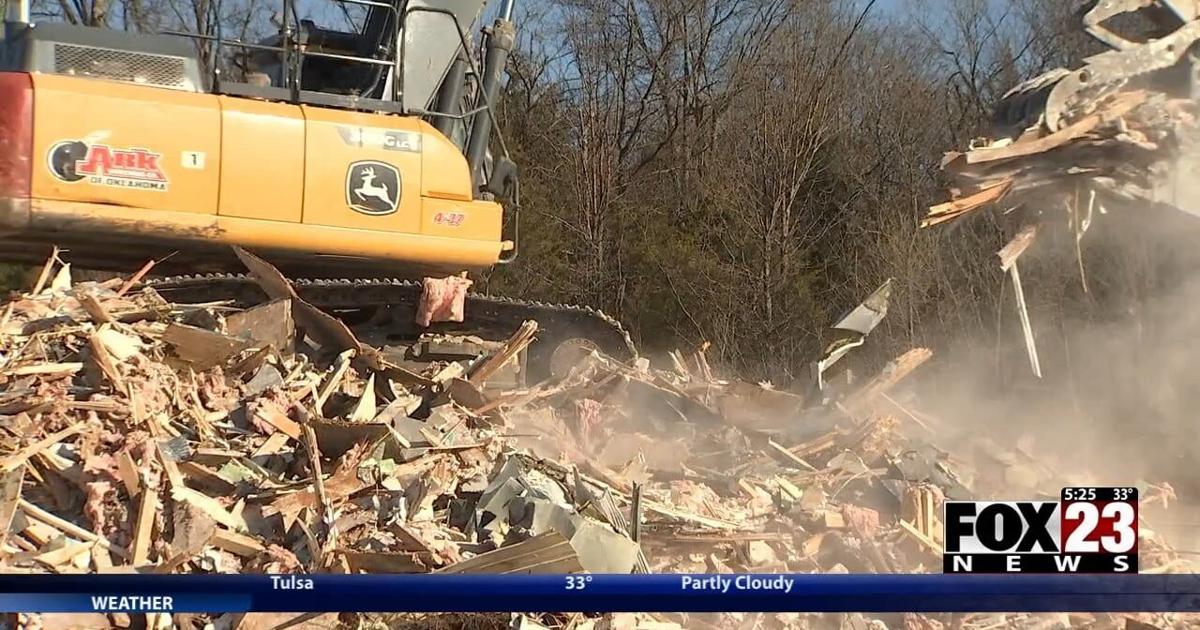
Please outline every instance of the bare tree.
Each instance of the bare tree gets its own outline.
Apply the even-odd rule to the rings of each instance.
[[[562,0],[565,49],[569,52],[561,78],[572,109],[572,172],[577,173],[571,195],[577,211],[564,222],[576,237],[574,256],[584,294],[592,302],[621,311],[630,297],[631,274],[624,249],[646,216],[658,211],[639,197],[641,192],[654,188],[664,173],[681,174],[675,185],[685,186],[695,178],[694,156],[702,154],[715,136],[704,131],[729,104],[742,73],[761,55],[790,5],[780,0],[733,1],[629,0],[614,3],[591,0]]]

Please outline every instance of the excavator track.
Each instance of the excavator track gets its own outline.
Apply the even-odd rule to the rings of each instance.
[[[539,332],[528,353],[528,375],[537,379],[562,375],[555,364],[555,352],[571,344],[582,344],[584,349],[594,348],[618,360],[628,361],[637,357],[636,349],[629,334],[617,320],[594,308],[523,300],[486,294],[468,293],[465,304],[466,321],[462,323],[437,323],[428,328],[419,328],[414,322],[414,313],[423,289],[421,282],[396,278],[386,279],[293,279],[292,284],[300,297],[311,304],[343,319],[364,342],[379,345],[401,341],[413,342],[423,333],[476,336],[488,340],[504,340],[526,320],[538,321]],[[244,308],[269,300],[253,277],[245,274],[200,274],[145,279],[141,286],[152,288],[169,301],[180,303],[231,302]]]

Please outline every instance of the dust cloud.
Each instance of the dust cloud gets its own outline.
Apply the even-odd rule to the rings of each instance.
[[[979,442],[989,440],[998,448],[1020,452],[1059,476],[1040,480],[1039,489],[1049,492],[1063,484],[1138,485],[1170,483],[1182,504],[1157,522],[1168,538],[1188,549],[1200,546],[1200,344],[1200,216],[1164,207],[1109,207],[1083,236],[1083,276],[1065,217],[1045,212],[1039,240],[1020,261],[1043,377],[1033,376],[1017,317],[1011,284],[997,271],[997,282],[1005,282],[1005,294],[992,329],[967,331],[948,343],[927,371],[915,380],[913,402],[930,415],[945,450],[972,453],[972,464],[986,455]],[[1174,178],[1171,202],[1190,209],[1200,209],[1200,177]],[[1009,498],[1025,498],[1015,483]],[[1190,173],[1199,158],[1183,169]]]

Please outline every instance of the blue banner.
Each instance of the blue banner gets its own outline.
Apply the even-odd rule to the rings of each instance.
[[[9,612],[498,612],[716,612],[1200,612],[1200,576],[1190,575],[806,575],[321,575],[294,576],[222,575],[0,575],[0,611]]]

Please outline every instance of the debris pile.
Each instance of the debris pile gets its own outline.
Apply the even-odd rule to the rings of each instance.
[[[1020,451],[980,442],[979,452],[956,458],[934,446],[928,422],[896,389],[932,353],[915,348],[863,383],[837,379],[805,395],[718,377],[701,351],[671,354],[670,369],[652,369],[644,359],[629,366],[592,353],[563,379],[498,391],[487,383],[535,338],[538,324],[529,321],[495,350],[471,361],[404,366],[359,342],[330,316],[312,312],[265,262],[247,259],[273,300],[243,311],[216,304],[173,304],[127,280],[71,284],[69,268],[51,259],[33,289],[6,302],[0,314],[0,572],[303,573],[753,572],[856,573],[937,572],[941,563],[941,501],[996,496],[1019,487],[1024,496],[1056,496],[1062,480]],[[717,621],[676,615],[516,616],[518,627],[688,627],[753,623],[748,614],[730,614]],[[1184,562],[1143,526],[1142,570],[1185,571]],[[883,616],[873,622],[851,614],[852,627],[942,627],[944,619],[907,615]],[[757,615],[769,627],[812,627],[812,616]],[[965,621],[974,627],[1022,624],[1024,618],[975,615]],[[150,623],[197,629],[210,619],[180,614]],[[130,626],[128,615],[114,615],[99,625]],[[1100,624],[1123,625],[1122,617],[1085,616]]]
[[[1142,89],[1111,92],[1090,100],[1074,99],[1053,132],[1047,126],[1044,113],[1037,123],[1012,137],[977,139],[967,151],[946,153],[942,166],[952,180],[951,200],[930,207],[921,227],[930,227],[972,215],[979,209],[992,208],[1010,241],[997,252],[999,268],[1010,278],[1031,370],[1036,377],[1042,377],[1041,365],[1017,261],[1039,236],[1064,235],[1073,248],[1082,290],[1089,291],[1082,244],[1086,232],[1102,215],[1117,208],[1139,214],[1152,211],[1187,212],[1200,217],[1200,190],[1193,184],[1200,173],[1200,124],[1197,101]],[[1010,97],[1026,87],[1041,89],[1060,76],[1052,72],[1012,91]]]
[[[1100,204],[1136,203],[1139,208],[1158,206],[1196,210],[1177,197],[1179,183],[1194,177],[1195,166],[1185,158],[1196,155],[1197,102],[1142,90],[1116,92],[1101,99],[1077,104],[1057,130],[1051,133],[1040,123],[1011,138],[977,139],[967,151],[947,153],[941,165],[955,183],[951,201],[932,206],[923,226],[930,226],[956,219],[977,209],[995,204],[1005,209],[1022,208],[1021,215],[1028,217],[1065,209],[1076,231],[1083,232]]]

